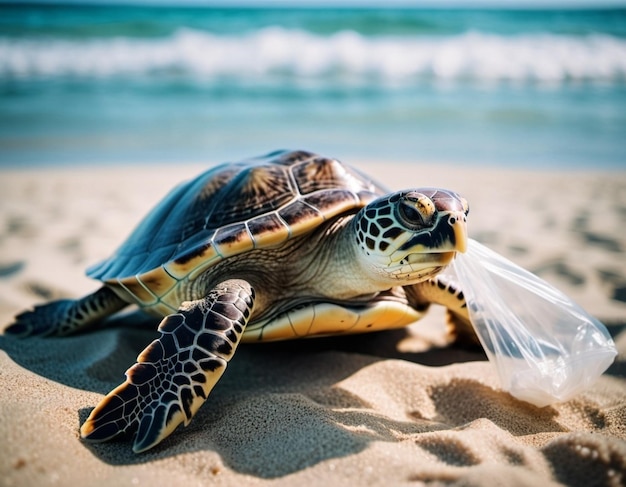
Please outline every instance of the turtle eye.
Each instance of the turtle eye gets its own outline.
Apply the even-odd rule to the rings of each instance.
[[[407,201],[401,201],[398,206],[398,216],[401,222],[408,227],[412,229],[421,228],[428,225],[427,224],[419,210],[415,207],[415,202]]]

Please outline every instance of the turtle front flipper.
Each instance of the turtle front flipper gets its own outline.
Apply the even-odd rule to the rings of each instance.
[[[248,322],[254,306],[254,291],[246,281],[229,280],[217,285],[204,299],[183,303],[178,313],[165,317],[158,328],[162,336],[155,340],[138,356],[137,361],[126,373],[126,381],[108,394],[92,412],[81,428],[81,437],[91,441],[106,441],[122,433],[137,430],[133,448],[134,452],[141,452],[151,448],[170,435],[182,421],[187,425],[204,401],[225,370],[227,363],[232,357]]]
[[[447,308],[448,322],[448,334],[455,343],[472,346],[480,346],[480,342],[471,324],[465,298],[461,289],[452,281],[441,275],[437,275],[425,281],[404,288],[410,305],[416,309],[423,311],[432,303],[438,304]]]
[[[15,322],[3,331],[7,334],[21,337],[36,336],[57,336],[68,335],[91,325],[124,308],[128,303],[121,298],[108,286],[104,286],[97,291],[77,300],[59,300],[37,306],[33,309],[22,313],[15,317]]]

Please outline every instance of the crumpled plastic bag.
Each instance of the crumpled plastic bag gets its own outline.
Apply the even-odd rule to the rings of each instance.
[[[611,364],[617,354],[615,345],[605,326],[548,283],[474,240],[470,239],[467,253],[459,254],[447,270],[461,287],[466,299],[472,324],[485,350],[489,360],[496,368],[503,388],[515,397],[540,407],[567,400],[588,388]]]

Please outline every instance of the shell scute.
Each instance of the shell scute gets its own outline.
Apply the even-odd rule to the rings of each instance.
[[[207,228],[217,229],[236,222],[240,222],[266,212],[277,210],[294,198],[294,190],[288,168],[275,164],[270,165],[255,166],[244,169],[223,188],[218,192],[224,200],[211,205],[211,210],[207,218]]]
[[[269,247],[278,245],[286,241],[289,237],[290,231],[286,223],[275,213],[269,213],[255,218],[246,222],[256,246],[256,241],[263,242],[265,246]]]
[[[143,285],[143,283],[136,277],[128,277],[119,281],[119,284],[139,303],[143,306],[152,306],[158,302],[158,297],[153,292]]]
[[[306,195],[315,191],[336,188],[338,178],[342,178],[346,172],[341,164],[336,160],[317,157],[294,167],[293,173],[298,185],[299,190],[301,194]]]
[[[179,280],[185,278],[202,264],[211,263],[222,259],[222,255],[218,251],[212,241],[208,241],[201,245],[194,246],[187,252],[179,256],[176,259],[163,264],[168,273]]]
[[[296,236],[320,225],[325,219],[323,214],[315,208],[306,204],[305,202],[298,200],[280,210],[278,215],[284,220],[291,232],[291,236]]]
[[[319,191],[305,197],[303,199],[308,205],[318,209],[326,218],[332,217],[354,208],[360,206],[359,198],[351,191],[343,189],[331,189],[326,191]]]
[[[164,295],[178,284],[178,280],[168,274],[161,265],[153,270],[147,272],[141,275],[140,279],[143,284],[155,294],[160,297]]]
[[[245,223],[237,223],[219,229],[215,232],[214,239],[214,244],[221,256],[226,257],[239,254],[254,249],[254,242],[249,234]]]

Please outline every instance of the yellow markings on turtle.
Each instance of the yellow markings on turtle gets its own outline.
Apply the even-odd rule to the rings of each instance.
[[[425,221],[427,221],[434,216],[437,211],[435,205],[431,199],[427,197],[422,195],[422,196],[418,198],[414,205],[417,210],[421,214]]]
[[[237,223],[239,224],[230,225],[217,230],[213,238],[214,245],[216,249],[224,258],[246,252],[254,248],[254,242],[248,231],[245,223]]]
[[[344,306],[332,303],[312,303],[294,308],[275,318],[254,323],[248,325],[242,338],[242,342],[275,341],[314,336],[326,336],[344,333],[348,334],[370,332],[404,327],[422,318],[422,313],[402,302],[390,300],[382,300],[369,304],[363,308]]]
[[[278,340],[299,337],[331,335],[341,333],[359,333],[403,327],[417,320],[421,315],[417,311],[403,303],[392,301],[381,301],[362,309],[330,303],[315,303],[293,309],[263,327],[261,340]]]
[[[144,311],[146,311],[153,315],[161,317],[166,316],[170,314],[175,313],[179,310],[177,306],[173,306],[167,302],[161,300],[150,307]]]
[[[257,323],[253,325],[250,324],[247,326],[241,339],[241,343],[249,343],[263,341],[263,326],[253,326],[256,325],[260,325]]]
[[[252,219],[247,222],[248,228],[254,242],[255,248],[276,246],[283,243],[289,238],[290,230],[282,219],[275,213],[271,213]]]
[[[273,341],[289,339],[308,336],[312,325],[315,320],[316,314],[315,307],[312,303],[291,310],[268,322],[259,323],[258,333],[256,327],[247,330],[244,335],[245,341],[255,341],[253,339],[265,341]]]
[[[204,245],[198,247],[184,255],[164,264],[163,267],[167,273],[178,280],[184,279],[192,272],[202,265],[209,265],[215,261],[222,258],[212,242],[209,242]]]
[[[348,333],[359,333],[377,331],[404,327],[420,319],[422,314],[413,308],[403,303],[395,301],[381,301],[372,306],[367,307],[360,315],[359,319],[355,326],[348,331]]]
[[[292,237],[300,235],[320,225],[325,219],[325,218],[320,211],[302,201],[297,200],[280,210],[279,215],[289,227]]]
[[[134,300],[142,307],[150,307],[158,301],[158,297],[145,286],[136,276],[120,279],[117,280],[117,284],[125,290],[130,296]]]
[[[137,279],[141,281],[145,286],[147,288],[157,296],[162,296],[165,294],[178,284],[178,280],[173,277],[165,271],[163,267],[159,267],[157,268],[137,276]]]
[[[363,206],[358,196],[352,192],[344,189],[330,189],[332,190],[320,191],[307,196],[303,199],[308,205],[323,213],[326,220],[331,219],[350,210],[361,208]]]
[[[221,260],[222,258],[221,256],[217,256],[212,259],[207,261],[201,261],[198,266],[194,270],[189,273],[188,278],[191,281],[195,280],[198,276],[205,272],[208,268],[214,265],[217,260]]]
[[[320,303],[315,305],[315,319],[310,325],[308,336],[321,336],[339,333],[346,332],[353,328],[358,321],[360,316],[358,312],[352,309],[329,303]]]
[[[250,330],[249,334],[247,328],[241,341],[255,341],[253,337],[256,337],[256,340],[267,341],[275,341],[292,339],[296,337],[287,317],[283,315],[279,318],[271,321],[263,326],[260,327],[256,330]]]
[[[123,291],[126,295],[125,299],[129,298],[134,301],[149,314],[162,317],[177,311],[180,300],[177,292],[177,286],[175,286],[160,297],[155,295],[141,283],[141,281],[135,277],[131,277],[121,280],[107,281],[107,283]]]
[[[155,312],[159,312],[163,311],[162,315],[164,316],[177,311],[180,307],[180,303],[186,300],[181,294],[181,290],[189,287],[189,278],[185,278],[179,282],[179,285],[174,287],[167,293],[160,297],[159,303],[152,307]]]

